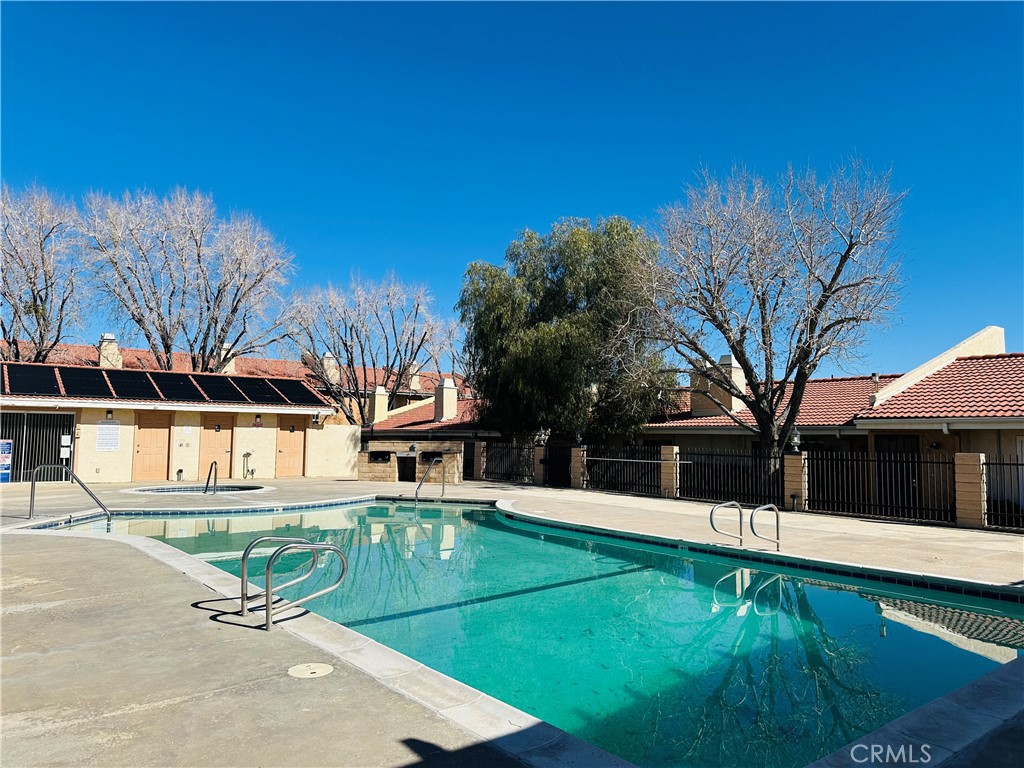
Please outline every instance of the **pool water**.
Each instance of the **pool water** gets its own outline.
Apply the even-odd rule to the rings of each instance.
[[[238,575],[240,550],[253,538],[273,532],[338,545],[347,554],[350,570],[340,589],[305,606],[640,766],[803,766],[887,722],[990,671],[1017,655],[1024,644],[1024,612],[1000,604],[952,605],[949,594],[927,599],[797,578],[739,567],[725,560],[683,557],[646,549],[513,528],[492,511],[463,507],[377,505],[262,517],[114,521],[114,529],[154,536]],[[305,570],[308,554],[295,554],[279,561],[280,581]],[[296,590],[312,591],[337,575],[333,558]],[[259,581],[266,557],[251,560],[252,580]]]

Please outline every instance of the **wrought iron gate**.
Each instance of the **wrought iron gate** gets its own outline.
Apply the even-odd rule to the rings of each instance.
[[[43,464],[62,464],[73,467],[71,455],[75,426],[75,416],[71,414],[8,412],[0,412],[0,438],[13,440],[11,482],[30,482],[34,467]],[[40,481],[54,481],[68,479],[58,470],[42,470],[39,477]],[[62,437],[66,443],[68,458],[61,458]]]
[[[550,445],[546,446],[543,462],[544,467],[544,482],[546,486],[567,488],[571,486],[571,468],[572,446],[568,445]]]
[[[487,443],[486,450],[486,460],[484,474],[486,479],[499,481],[528,483],[533,481],[534,475],[534,445],[525,445],[505,443]]]

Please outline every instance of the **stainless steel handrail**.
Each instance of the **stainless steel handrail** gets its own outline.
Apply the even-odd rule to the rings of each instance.
[[[742,547],[743,543],[743,513],[741,505],[736,500],[715,505],[710,511],[709,520],[712,529],[719,534],[738,539]],[[714,516],[716,511],[721,508],[735,508],[738,514],[739,528],[739,535],[720,530],[715,524]]]
[[[280,547],[271,555],[266,567],[266,618],[265,627],[268,632],[272,629],[274,614],[276,610],[296,607],[332,591],[339,586],[347,573],[348,567],[347,559],[341,549],[331,544],[295,543],[288,543]],[[280,557],[290,551],[332,552],[337,555],[341,564],[340,573],[336,581],[324,588],[294,601],[287,601],[282,598],[281,604],[275,606],[272,597],[272,588],[273,566]]]
[[[36,487],[39,471],[43,469],[56,468],[64,471],[68,473],[74,481],[76,481],[98,506],[103,510],[106,515],[108,523],[113,518],[110,510],[68,466],[61,464],[46,464],[36,466],[33,471],[30,492],[30,498],[29,519],[33,518],[34,514]]]
[[[443,498],[445,494],[446,482],[444,467],[442,458],[433,458],[418,484],[415,493],[415,503],[418,503],[420,490],[432,469],[437,463],[441,463],[442,467],[442,491],[441,495]]]
[[[765,504],[754,509],[751,513],[749,520],[749,524],[751,532],[754,536],[776,544],[776,551],[781,551],[780,536],[780,512],[776,505],[772,504]],[[765,510],[770,510],[774,512],[776,525],[776,537],[774,538],[758,534],[754,524],[757,513]]]
[[[256,598],[266,595],[261,592],[252,594],[248,593],[249,586],[248,577],[248,561],[252,552],[258,545],[269,542],[284,543],[297,543],[312,544],[308,539],[297,537],[264,536],[255,538],[245,549],[242,555],[240,577],[242,583],[240,599],[242,617],[248,615],[248,603],[250,598]],[[314,551],[310,571],[304,575],[277,587],[279,589],[287,588],[306,580],[314,573],[318,562],[318,555]]]
[[[209,491],[211,475],[213,479],[213,494],[216,495],[218,482],[218,461],[212,461],[208,473],[206,484],[203,493],[205,494]]]

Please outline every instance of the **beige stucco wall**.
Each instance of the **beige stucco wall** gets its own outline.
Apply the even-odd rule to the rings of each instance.
[[[1015,455],[1017,451],[1017,442],[1018,438],[1024,437],[1024,429],[1019,430],[964,430],[960,433],[962,450],[966,452],[996,455]]]
[[[250,413],[240,413],[236,416],[233,446],[232,477],[236,479],[273,479],[276,475],[276,469],[278,418],[277,414],[261,414],[262,426],[256,426],[255,415]],[[250,473],[247,477],[243,471],[246,462]],[[250,453],[247,463],[245,457],[245,453]]]
[[[354,480],[358,478],[357,467],[357,459],[360,447],[361,427],[344,423],[342,418],[335,416],[318,425],[312,423],[307,427],[306,436],[305,476],[310,477],[335,477]]]
[[[749,450],[754,436],[745,434],[729,435],[695,434],[691,435],[686,434],[680,435],[668,435],[681,450]]]
[[[178,469],[182,471],[182,480],[194,482],[199,481],[199,457],[201,426],[201,415],[197,412],[178,411],[173,414],[170,465],[170,478],[176,481]]]
[[[106,409],[81,409],[76,416],[76,436],[74,440],[74,462],[75,472],[88,484],[96,482],[130,482],[132,478],[132,469],[134,454],[134,437],[135,415],[134,410],[113,409],[113,419],[119,422],[120,445],[118,451],[102,452],[96,450],[97,423],[105,420]]]

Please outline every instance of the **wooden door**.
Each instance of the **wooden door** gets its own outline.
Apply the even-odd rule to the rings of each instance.
[[[151,412],[139,411],[136,416],[135,437],[135,451],[132,476],[134,481],[155,481],[168,479],[168,469],[170,434],[171,414],[167,412]]]
[[[306,422],[307,416],[289,415],[280,415],[277,442],[277,448],[276,477],[298,477],[304,475],[304,451]]]
[[[234,414],[220,413],[205,413],[202,420],[202,430],[200,438],[200,464],[199,468],[200,480],[204,482],[208,474],[212,462],[216,461],[218,465],[218,479],[232,478],[232,459]]]

